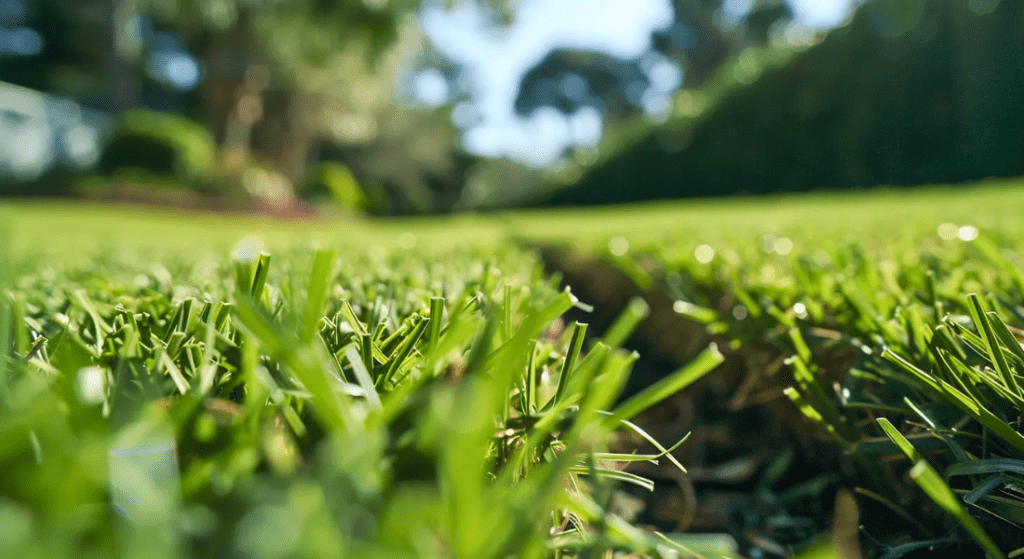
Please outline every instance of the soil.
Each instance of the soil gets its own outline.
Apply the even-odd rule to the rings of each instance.
[[[251,214],[284,219],[302,219],[316,217],[316,212],[312,206],[297,198],[293,198],[279,203],[242,194],[232,195],[199,192],[192,190],[132,182],[121,181],[108,184],[101,188],[90,188],[81,192],[81,196],[86,199],[106,202],[194,211],[198,210],[237,214]]]

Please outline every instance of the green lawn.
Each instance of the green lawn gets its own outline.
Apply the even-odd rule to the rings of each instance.
[[[622,235],[640,240],[656,238],[681,229],[714,237],[744,232],[754,234],[785,228],[832,232],[846,230],[853,234],[916,225],[922,219],[939,224],[944,222],[967,223],[1013,232],[1021,230],[1017,210],[1024,198],[1020,182],[1000,180],[973,185],[900,190],[875,189],[866,191],[715,200],[679,201],[595,208],[517,211],[471,216],[383,219],[354,218],[346,220],[287,221],[259,217],[207,213],[185,214],[170,210],[61,202],[28,202],[0,203],[4,226],[13,231],[13,245],[21,252],[85,250],[107,247],[178,248],[186,251],[198,247],[222,250],[246,236],[255,235],[271,246],[285,246],[312,240],[345,246],[379,244],[383,246],[397,245],[408,232],[425,246],[448,247],[464,245],[485,246],[516,236],[545,241],[588,242],[601,236]]]
[[[8,202],[0,206],[4,250],[0,278],[14,276],[0,299],[0,525],[14,527],[0,542],[0,556],[37,557],[597,557],[610,550],[664,558],[674,554],[851,557],[929,546],[970,556],[981,546],[995,557],[1021,548],[1024,381],[1024,218],[1024,192],[1014,180],[983,185],[648,204],[635,206],[430,218],[281,221],[264,218],[51,202]],[[708,473],[721,468],[709,455],[736,459],[750,408],[771,415],[760,423],[791,432],[754,441],[761,465],[736,489]],[[620,347],[628,341],[653,353],[671,345],[652,384],[625,400],[620,395],[638,356]],[[655,410],[690,405],[672,395],[693,382],[717,395],[695,403],[695,419],[673,431]],[[575,245],[571,259],[552,258],[582,302],[546,275],[529,245]],[[644,473],[673,476],[692,467],[695,515]],[[623,511],[627,485],[655,498],[634,519]],[[785,454],[802,444],[829,458],[833,472]],[[719,520],[703,506],[727,497],[739,503]],[[673,450],[683,463],[662,455],[693,428],[694,439]],[[717,442],[704,436],[709,425],[729,434]],[[595,318],[594,326],[566,322],[566,315]],[[856,534],[859,513],[867,534],[840,539],[841,530]],[[706,534],[685,533],[685,525],[702,526]]]

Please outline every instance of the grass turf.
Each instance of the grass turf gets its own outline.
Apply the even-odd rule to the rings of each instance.
[[[784,226],[809,231],[845,231],[854,236],[927,222],[970,222],[1011,234],[1022,229],[1016,210],[1024,195],[1017,181],[996,180],[975,184],[913,189],[883,189],[756,198],[737,198],[666,202],[578,209],[536,210],[436,218],[406,218],[382,220],[291,221],[241,215],[206,213],[187,214],[141,207],[59,202],[0,202],[3,227],[10,231],[12,247],[20,253],[63,253],[107,247],[188,249],[197,247],[225,249],[243,237],[254,234],[273,246],[286,246],[315,239],[333,244],[393,246],[410,240],[409,234],[426,246],[489,246],[516,236],[539,241],[585,242],[602,237],[621,234],[640,241],[654,239],[682,229],[707,236],[727,238],[739,232],[766,233]]]
[[[631,474],[596,466],[594,452],[614,424],[597,413],[612,406],[632,358],[614,349],[632,327],[611,328],[608,346],[582,346],[582,326],[558,332],[556,318],[572,303],[541,275],[532,255],[509,242],[581,244],[626,272],[645,289],[668,289],[677,311],[742,344],[770,346],[792,357],[793,382],[786,393],[798,408],[846,448],[888,436],[901,449],[900,431],[860,424],[862,410],[918,415],[923,427],[903,423],[906,435],[930,435],[947,444],[952,487],[1013,525],[1021,507],[1014,500],[1020,357],[1012,341],[1021,285],[1019,278],[1020,197],[1015,183],[1002,182],[976,186],[646,205],[633,207],[388,221],[284,222],[234,216],[182,215],[125,208],[20,203],[1,206],[12,281],[3,330],[13,352],[5,363],[3,514],[21,530],[8,552],[40,556],[156,549],[145,541],[170,542],[171,554],[288,556],[328,549],[337,553],[490,556],[590,553],[612,548],[658,554],[662,545],[609,514],[611,487],[580,479],[649,483]],[[860,363],[852,395],[825,383],[828,346],[812,336],[825,328],[877,358]],[[976,527],[943,480],[910,451],[917,464],[910,474],[972,537],[995,554],[985,527],[1007,530],[987,517]],[[713,351],[617,409],[624,420],[709,370]],[[285,531],[321,530],[308,540],[265,540],[292,509],[305,510]],[[470,443],[442,435],[448,425],[473,424]],[[494,506],[511,522],[469,528]],[[160,458],[123,459],[137,448],[166,448]],[[507,380],[450,387],[442,381],[465,377]],[[977,449],[949,433],[963,429],[987,442]],[[353,499],[342,507],[326,489],[338,483]],[[339,446],[359,449],[338,472]],[[308,247],[310,241],[339,250],[340,258]],[[541,517],[552,520],[547,536],[532,529]],[[919,535],[875,548],[928,542]],[[491,401],[478,415],[459,403]],[[491,472],[482,486],[465,472]],[[261,247],[274,254],[270,263],[255,257]],[[970,290],[984,293],[979,303],[964,297]],[[152,524],[124,520],[153,514]],[[507,497],[520,491],[538,504]],[[149,486],[124,486],[133,475]],[[568,448],[577,461],[557,459]],[[930,546],[967,540],[939,539]]]

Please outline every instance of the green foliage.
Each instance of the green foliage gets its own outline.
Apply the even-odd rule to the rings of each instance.
[[[318,164],[309,171],[309,177],[304,194],[305,196],[315,198],[325,198],[338,207],[355,211],[363,211],[369,208],[369,202],[367,196],[351,171],[346,165],[340,163],[325,162]]]
[[[315,64],[323,60],[337,44],[358,41],[366,42],[373,54],[379,54],[395,40],[401,18],[420,5],[415,0],[387,0],[376,2],[351,2],[342,0],[281,2],[270,0],[220,0],[213,2],[198,0],[143,0],[137,2],[144,9],[180,28],[186,33],[223,32],[246,26],[252,27],[265,55],[283,70],[288,70],[287,61],[295,61],[301,64]]]
[[[100,164],[101,169],[107,172],[140,169],[154,173],[173,176],[184,184],[196,183],[207,178],[216,163],[217,149],[212,137],[201,125],[177,114],[138,110],[130,110],[120,116],[114,131],[104,150]]]
[[[153,105],[153,100],[203,124],[205,133],[178,117],[132,110],[117,126],[100,170],[120,174],[117,188],[96,188],[96,181],[86,180],[86,190],[109,197],[138,199],[151,194],[120,187],[159,182],[166,173],[182,186],[247,191],[253,182],[272,183],[287,196],[253,194],[269,200],[269,206],[287,206],[305,177],[307,164],[321,157],[345,162],[365,184],[382,184],[373,202],[375,211],[401,213],[448,211],[457,203],[468,164],[458,147],[458,134],[447,113],[435,115],[411,109],[399,97],[394,76],[407,71],[425,44],[411,16],[420,6],[419,0],[350,1],[346,0],[113,0],[107,1],[25,0],[24,25],[40,32],[47,47],[41,55],[4,62],[8,76],[18,84],[116,109]],[[146,70],[170,38],[195,61],[202,74],[196,84],[173,84]],[[208,181],[206,176],[215,152],[206,148],[210,135],[220,144],[223,164]],[[159,192],[157,199],[181,200],[172,192]],[[397,164],[381,165],[381,157]],[[150,31],[139,33],[138,22]]]

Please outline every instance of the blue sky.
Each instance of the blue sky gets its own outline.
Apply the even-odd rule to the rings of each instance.
[[[624,59],[641,58],[653,84],[644,99],[644,109],[655,118],[668,110],[670,93],[680,84],[681,76],[678,68],[650,51],[651,32],[671,23],[672,10],[668,0],[522,0],[516,7],[514,25],[500,31],[490,25],[486,14],[472,1],[459,1],[449,9],[443,2],[425,7],[420,14],[421,27],[436,49],[468,70],[470,102],[456,107],[454,117],[466,127],[465,148],[474,153],[491,157],[504,156],[535,166],[547,166],[555,163],[566,147],[595,145],[601,137],[601,115],[593,108],[585,108],[568,117],[552,109],[539,109],[527,119],[514,114],[513,104],[522,75],[552,50],[558,48],[596,50]],[[856,0],[790,0],[799,26],[812,29],[830,29],[848,16]],[[424,103],[438,104],[447,98],[446,86],[439,74],[428,71],[413,78],[413,91]],[[753,0],[726,0],[724,7],[726,17],[746,13]]]

